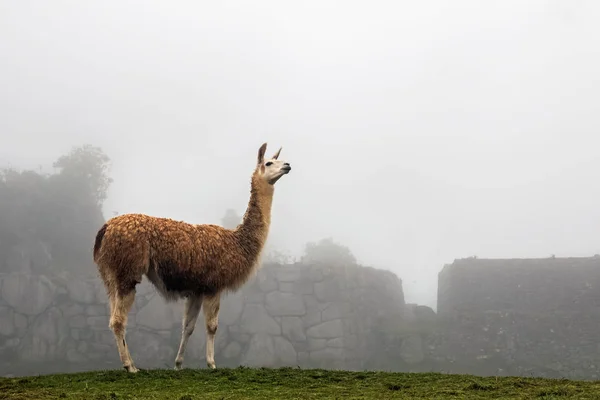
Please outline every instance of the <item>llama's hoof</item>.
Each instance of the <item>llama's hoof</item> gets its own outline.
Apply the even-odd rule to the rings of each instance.
[[[215,362],[207,362],[208,367],[211,369],[216,369],[216,365]]]
[[[175,365],[174,370],[178,370],[177,371],[182,369],[182,362],[176,362]]]
[[[131,366],[124,366],[124,368],[127,372],[132,373],[137,373],[139,370],[133,365],[129,365]]]

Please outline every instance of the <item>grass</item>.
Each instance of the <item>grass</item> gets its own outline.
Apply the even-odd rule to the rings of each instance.
[[[236,369],[162,370],[141,371],[137,374],[128,374],[123,371],[110,371],[49,375],[20,378],[0,378],[0,399],[84,399],[101,400],[124,399],[169,399],[180,400],[213,399],[393,399],[536,399],[540,400],[559,399],[600,399],[600,382],[508,377],[500,378],[484,378],[465,375],[453,375],[434,373],[417,374],[376,372],[358,372],[291,369],[254,369],[241,367]]]

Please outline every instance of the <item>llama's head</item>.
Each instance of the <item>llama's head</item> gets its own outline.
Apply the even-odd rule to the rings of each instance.
[[[270,185],[274,185],[282,176],[288,174],[291,170],[290,164],[282,160],[277,160],[281,151],[281,147],[270,159],[264,159],[267,143],[265,143],[259,148],[257,163],[256,172],[260,178],[261,178]]]

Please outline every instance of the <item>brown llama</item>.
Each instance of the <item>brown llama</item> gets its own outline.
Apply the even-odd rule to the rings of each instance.
[[[136,287],[145,275],[167,302],[185,298],[185,307],[180,345],[175,361],[175,369],[181,368],[187,343],[194,330],[197,318],[202,306],[206,327],[206,359],[208,367],[215,368],[214,351],[214,342],[217,329],[221,293],[238,290],[258,267],[271,222],[271,209],[275,183],[291,170],[290,164],[278,159],[281,149],[269,160],[264,159],[266,143],[259,148],[257,164],[251,178],[251,191],[249,203],[241,224],[232,230],[210,224],[198,225],[140,214],[128,214],[115,217],[107,221],[97,233],[93,253],[93,257],[105,286],[110,304],[110,315],[109,328],[113,331],[123,367],[129,372],[137,372],[125,339],[128,314],[134,302]]]

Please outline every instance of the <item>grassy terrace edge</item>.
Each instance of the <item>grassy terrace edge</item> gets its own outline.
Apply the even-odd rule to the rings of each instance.
[[[434,399],[600,399],[600,381],[577,381],[514,377],[481,377],[433,373],[396,373],[369,371],[361,372],[284,368],[276,369],[232,368],[207,369],[161,370],[144,370],[136,374],[128,374],[123,371],[103,371],[10,378],[0,378],[0,399],[174,399],[178,400],[215,399],[362,399],[369,398]]]

